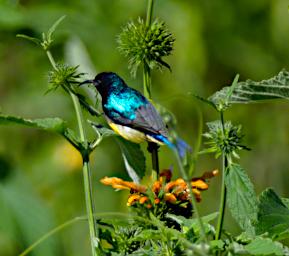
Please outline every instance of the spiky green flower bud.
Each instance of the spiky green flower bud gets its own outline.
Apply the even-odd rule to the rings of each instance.
[[[123,28],[120,34],[117,39],[118,44],[119,44],[118,48],[122,54],[129,58],[129,68],[133,76],[135,76],[138,68],[141,64],[147,65],[150,69],[166,67],[170,70],[170,66],[161,59],[164,57],[170,55],[173,49],[173,45],[175,40],[173,36],[166,27],[165,23],[157,19],[152,23],[150,27],[147,27],[144,21],[140,18],[135,22],[131,21]]]
[[[48,77],[49,83],[49,87],[47,92],[49,92],[53,90],[55,90],[60,86],[70,86],[71,83],[77,83],[79,82],[75,81],[83,75],[83,73],[78,73],[77,70],[78,66],[74,67],[62,64],[57,64],[56,66],[56,70],[50,71]]]
[[[223,154],[229,156],[239,157],[236,151],[244,149],[246,150],[250,150],[249,148],[241,144],[242,137],[244,137],[241,132],[241,125],[235,126],[230,122],[226,122],[223,129],[222,125],[220,121],[215,121],[207,124],[210,131],[203,135],[209,140],[205,143],[210,146],[205,152],[215,153],[216,158]]]

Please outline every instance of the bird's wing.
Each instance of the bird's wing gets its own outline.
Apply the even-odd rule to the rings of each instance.
[[[129,89],[128,93],[122,92],[118,95],[117,100],[111,99],[113,103],[108,102],[103,106],[105,114],[114,122],[118,124],[127,126],[146,133],[150,133],[158,135],[168,136],[167,130],[163,122],[161,117],[152,104],[142,95],[137,91],[130,88]]]

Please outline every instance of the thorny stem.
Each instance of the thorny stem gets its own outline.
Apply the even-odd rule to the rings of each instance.
[[[227,191],[225,183],[225,176],[228,165],[228,161],[227,156],[223,153],[222,159],[223,158],[222,177],[221,199],[220,204],[219,211],[219,215],[218,220],[216,233],[215,240],[219,240],[221,236],[224,220],[224,219],[226,204]],[[223,134],[223,136],[225,132],[224,117],[223,113],[221,110],[220,115],[221,121]]]
[[[93,256],[97,256],[99,251],[98,244],[98,229],[95,224],[94,217],[94,206],[92,196],[91,174],[89,162],[89,154],[88,143],[83,125],[83,118],[81,109],[79,101],[76,95],[70,91],[69,92],[73,102],[76,114],[79,130],[80,139],[83,144],[85,148],[81,153],[83,160],[83,169],[84,185],[85,197],[90,234],[91,246]],[[55,70],[58,70],[54,59],[50,51],[47,50],[46,53],[48,57],[51,64]]]
[[[151,70],[147,63],[144,60],[143,67],[143,84],[144,96],[150,100],[151,101],[152,100],[151,93]],[[159,165],[158,152],[158,148],[157,144],[152,146],[148,146],[151,148],[150,154],[151,152],[152,160],[153,176],[158,177],[159,173]],[[153,14],[153,8],[154,0],[148,0],[146,23],[147,29],[149,29],[151,25],[151,22]]]
[[[197,206],[196,200],[192,190],[191,183],[185,170],[184,169],[179,155],[177,149],[175,149],[174,152],[176,156],[179,168],[181,175],[185,181],[188,187],[190,196],[192,203],[195,216],[198,221],[200,226],[200,230],[201,236],[204,242],[208,242],[208,240],[205,232],[205,228],[202,220],[199,213]]]

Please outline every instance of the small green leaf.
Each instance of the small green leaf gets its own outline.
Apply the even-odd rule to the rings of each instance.
[[[256,225],[256,233],[259,234],[267,233],[272,238],[278,239],[278,236],[282,234],[282,238],[284,236],[284,232],[288,234],[289,224],[289,208],[283,203],[281,199],[273,190],[274,189],[269,188],[262,193],[259,198],[260,202],[259,206],[258,217]]]
[[[231,87],[225,87],[210,97],[209,100],[213,102],[218,105],[219,103],[229,95],[228,103],[232,104],[237,103],[252,103],[265,100],[278,99],[289,99],[289,72],[284,70],[277,75],[267,80],[258,81],[258,82],[250,80],[243,82],[238,82],[231,93]]]
[[[145,158],[144,154],[139,145],[123,139],[119,137],[116,138],[122,152],[122,155],[124,159],[125,166],[129,175],[132,179],[134,182],[139,183],[140,179],[144,176],[145,172]]]
[[[246,244],[245,249],[252,255],[282,255],[280,256],[285,255],[284,252],[284,250],[282,244],[278,242],[275,242],[268,238],[264,238],[258,237],[257,238],[247,245]]]
[[[147,230],[144,230],[139,234],[135,236],[135,237],[130,240],[132,241],[143,241],[155,239],[161,239],[161,234],[159,230],[145,229]]]
[[[231,97],[235,89],[238,84],[239,76],[239,74],[237,74],[234,79],[232,84],[229,88],[228,92],[226,96],[226,99],[228,102]]]
[[[41,45],[41,40],[40,40],[37,38],[32,37],[22,34],[17,34],[16,37],[22,38],[32,42],[36,44],[37,45]]]
[[[227,195],[228,205],[232,215],[238,223],[243,230],[253,234],[254,230],[252,224],[256,221],[257,217],[257,206],[258,204],[256,195],[254,189],[253,185],[250,180],[250,179],[241,166],[233,163],[228,168],[226,172],[225,181],[226,186],[227,190]]]
[[[193,94],[194,97],[199,100],[211,106],[215,109],[217,110],[217,106],[213,103],[215,102],[210,101],[212,100],[207,99],[195,94]]]
[[[56,29],[59,25],[66,17],[64,14],[63,16],[58,19],[50,28],[47,33],[47,40],[51,42],[52,40],[52,36]]]
[[[225,242],[221,240],[213,240],[209,242],[211,248],[216,249],[223,249],[225,245]]]
[[[114,136],[118,136],[118,134],[117,134],[112,130],[108,128],[103,126],[103,125],[95,123],[91,121],[88,121],[93,128],[98,134],[100,136],[103,138]]]
[[[182,216],[171,214],[166,214],[166,218],[167,217],[175,221],[179,224],[180,224],[182,228],[184,233],[188,233],[192,228],[195,234],[200,232],[200,227],[198,219],[194,218],[190,219],[188,219]],[[209,221],[210,222],[217,218],[217,217],[219,213],[217,212],[201,217],[203,224],[204,222],[206,234],[213,230],[212,229],[211,225],[209,225]]]

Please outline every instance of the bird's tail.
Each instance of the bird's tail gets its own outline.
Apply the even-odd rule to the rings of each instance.
[[[157,141],[163,144],[165,144],[171,148],[171,149],[175,149],[176,147],[177,146],[173,143],[166,137],[162,135],[158,135],[154,134],[155,135],[149,135],[152,137]]]

